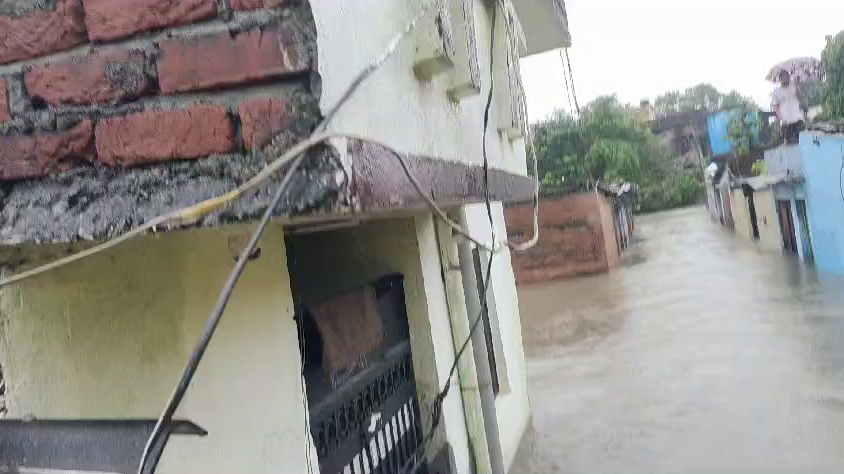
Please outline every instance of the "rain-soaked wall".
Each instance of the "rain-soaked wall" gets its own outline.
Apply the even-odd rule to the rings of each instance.
[[[844,274],[844,196],[842,196],[842,169],[844,169],[844,136],[812,131],[801,133],[800,141],[805,179],[806,201],[812,245],[817,268],[835,273]]]

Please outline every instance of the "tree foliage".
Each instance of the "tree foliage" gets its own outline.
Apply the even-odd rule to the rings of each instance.
[[[638,207],[640,211],[650,211],[692,204],[699,201],[703,188],[699,169],[689,176],[680,170],[668,147],[663,144],[643,125],[634,118],[633,109],[620,103],[614,95],[596,99],[584,108],[579,120],[559,111],[548,119],[533,126],[534,139],[538,160],[538,172],[545,192],[566,189],[589,189],[599,182],[629,181],[637,184],[639,191]]]
[[[757,116],[757,109],[749,105],[744,105],[731,112],[728,124],[728,138],[733,146],[736,156],[741,157],[749,154],[753,146],[758,144],[759,130],[759,126]]]
[[[822,88],[821,98],[824,110],[824,116],[836,119],[844,119],[844,30],[832,38],[827,38],[827,44],[822,53],[822,67],[824,72],[825,78]]]
[[[744,96],[734,90],[724,94],[710,84],[701,83],[682,92],[676,91],[671,91],[657,97],[654,102],[654,108],[657,116],[663,117],[690,111],[713,111],[740,106],[745,104],[752,103],[752,99]]]

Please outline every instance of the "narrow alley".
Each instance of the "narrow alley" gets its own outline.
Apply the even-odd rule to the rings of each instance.
[[[844,467],[844,320],[842,282],[799,263],[797,259],[762,251],[711,223],[703,207],[642,216],[637,221],[638,238],[621,269],[605,275],[519,287],[519,292],[534,426],[527,435],[513,473],[680,472],[841,472]]]

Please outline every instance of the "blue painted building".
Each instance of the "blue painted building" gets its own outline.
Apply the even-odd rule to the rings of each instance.
[[[842,188],[842,170],[844,166],[844,134],[831,134],[819,131],[807,131],[800,134],[800,148],[805,180],[805,191],[809,225],[815,262],[819,268],[839,274],[844,274],[844,198]]]
[[[732,120],[738,119],[743,110],[739,108],[734,108],[717,112],[707,117],[707,123],[712,153],[713,156],[717,156],[732,153],[733,149],[733,144],[729,137],[729,125]],[[752,139],[755,143],[759,142],[758,118],[755,114],[751,114],[745,119],[752,125],[753,135]]]
[[[813,251],[808,212],[802,154],[799,145],[788,145],[784,144],[764,152],[767,177],[772,184],[773,194],[783,246],[783,250],[787,253],[796,253],[802,261],[813,261]]]

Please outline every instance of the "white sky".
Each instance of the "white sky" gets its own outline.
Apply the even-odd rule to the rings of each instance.
[[[766,109],[770,106],[769,94],[773,88],[764,78],[770,68],[779,61],[800,56],[820,57],[827,36],[844,30],[844,0],[710,0],[706,1],[680,0],[565,0],[573,43],[570,53],[578,98],[580,106],[601,95],[616,93],[622,101],[637,104],[644,98],[653,99],[664,91],[681,90],[701,82],[709,82],[724,92],[734,89],[753,98]],[[539,120],[559,108],[568,109],[562,65],[558,51],[529,57],[520,62],[531,122]]]

